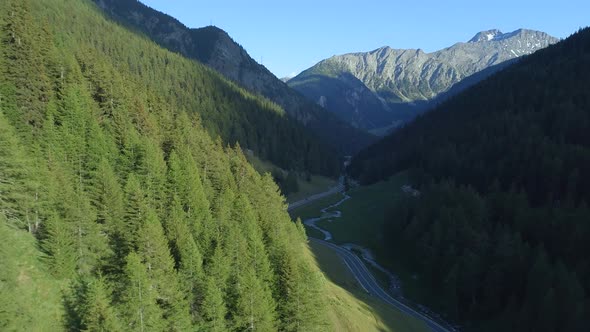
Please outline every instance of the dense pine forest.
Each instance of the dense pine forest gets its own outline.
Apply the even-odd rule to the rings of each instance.
[[[485,325],[492,331],[587,331],[590,324],[590,211],[590,53],[590,29],[584,29],[559,43],[525,58],[498,74],[440,105],[436,109],[359,154],[352,162],[351,173],[365,183],[372,183],[404,170],[410,170],[412,184],[421,191],[420,197],[408,197],[391,208],[384,231],[386,242],[392,252],[401,250],[408,254],[406,263],[422,273],[424,286],[435,296],[441,297],[447,315],[459,321],[468,329],[482,330]]]
[[[143,33],[161,46],[207,65],[250,91],[264,96],[281,106],[292,119],[301,123],[327,145],[343,155],[351,155],[363,148],[376,141],[376,137],[353,127],[322,107],[304,97],[273,75],[268,69],[251,58],[245,49],[234,41],[225,31],[214,26],[192,29],[185,26],[175,18],[151,8],[136,0],[92,0],[115,20],[132,29]],[[230,7],[223,11],[232,11]]]
[[[215,138],[219,136],[224,143],[234,145],[237,141],[245,148],[249,149],[262,159],[269,160],[281,168],[332,176],[336,176],[340,170],[336,154],[321,143],[306,129],[288,117],[281,108],[267,99],[254,96],[205,66],[157,47],[149,39],[128,33],[124,35],[115,32],[116,25],[106,19],[94,24],[86,24],[77,17],[69,17],[64,13],[57,12],[52,16],[47,12],[43,28],[52,36],[38,38],[64,38],[62,26],[76,27],[75,34],[62,41],[67,44],[58,48],[67,47],[72,51],[62,59],[63,67],[74,60],[79,63],[81,74],[92,82],[92,94],[104,108],[111,102],[114,109],[121,105],[139,108],[144,116],[157,109],[175,109],[198,114],[205,129]],[[35,39],[36,47],[47,48],[46,41]],[[107,66],[101,56],[106,56],[113,64]],[[40,56],[56,57],[54,53]],[[130,98],[124,98],[124,94],[131,94]],[[40,119],[34,119],[39,127]]]
[[[259,175],[246,161],[240,145],[285,167],[333,175],[337,168],[336,158],[312,140],[305,130],[285,119],[282,110],[266,100],[252,96],[201,65],[170,52],[106,19],[90,0],[2,0],[0,10],[0,331],[47,331],[70,330],[101,331],[310,331],[330,329],[325,324],[321,271],[307,258],[306,236],[300,223],[292,223],[286,211],[286,204],[270,175]]]

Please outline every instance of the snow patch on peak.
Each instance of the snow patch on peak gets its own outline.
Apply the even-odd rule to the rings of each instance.
[[[476,34],[473,38],[469,40],[469,43],[473,43],[489,41],[496,39],[498,36],[502,36],[503,34],[500,30],[496,29],[492,29],[490,30],[482,31]]]

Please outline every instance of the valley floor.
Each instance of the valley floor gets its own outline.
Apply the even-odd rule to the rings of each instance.
[[[396,310],[383,302],[369,295],[361,288],[348,268],[334,251],[316,242],[310,242],[310,248],[315,259],[325,275],[327,283],[326,287],[329,313],[335,331],[368,331],[411,332],[425,332],[429,330],[425,324]]]
[[[407,294],[415,301],[424,299],[425,294],[420,293],[419,281],[416,275],[409,272],[400,267],[391,264],[392,259],[384,261],[382,259],[385,255],[374,240],[379,236],[384,213],[388,202],[406,194],[401,188],[407,183],[407,176],[401,173],[387,181],[373,186],[352,189],[349,193],[354,199],[349,200],[350,196],[338,193],[323,197],[309,204],[292,210],[291,214],[293,218],[300,218],[305,221],[306,230],[310,238],[330,240],[338,244],[360,244],[352,246],[361,248],[360,246],[367,248],[366,252],[375,252],[380,263],[397,273],[400,271],[402,283],[408,286]],[[389,289],[391,285],[391,274],[385,274],[380,266],[374,267],[369,264],[364,264],[368,269],[367,274],[372,279],[377,280],[379,284],[363,286],[367,282],[362,282],[349,271],[354,268],[341,259],[345,258],[335,252],[341,248],[325,241],[310,240],[313,253],[319,252],[324,255],[326,251],[330,251],[332,256],[330,261],[320,262],[320,266],[327,275],[334,268],[334,264],[340,264],[345,271],[338,271],[337,276],[348,276],[348,281],[344,282],[336,277],[340,281],[339,285],[348,290],[352,289],[375,302],[387,307],[406,319],[411,319],[394,307],[402,307],[401,311],[406,311],[404,305],[392,299],[383,289]],[[366,293],[383,293],[386,300],[377,300]],[[431,321],[431,329],[437,331],[446,329]],[[409,315],[422,316],[408,308]],[[374,287],[377,289],[369,292],[364,287]],[[406,327],[401,331],[412,331]],[[430,330],[426,325],[422,324],[426,330]]]
[[[387,180],[373,185],[354,188],[347,193],[352,197],[337,208],[341,213],[341,217],[337,219],[325,219],[318,222],[318,226],[332,233],[334,243],[339,244],[355,243],[371,251],[378,262],[390,271],[394,272],[403,286],[403,293],[406,298],[416,303],[429,303],[434,311],[438,311],[438,303],[441,299],[432,298],[421,286],[420,275],[399,262],[403,260],[395,253],[391,253],[381,246],[382,228],[388,208],[397,200],[407,194],[401,188],[409,182],[406,173],[400,173]],[[385,287],[388,279],[382,276],[380,279]]]

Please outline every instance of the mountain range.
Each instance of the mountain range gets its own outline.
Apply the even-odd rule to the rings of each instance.
[[[265,96],[282,107],[290,117],[294,118],[308,128],[321,140],[344,154],[350,154],[376,140],[373,136],[355,128],[294,90],[274,75],[265,67],[254,60],[241,45],[237,43],[223,30],[213,26],[195,29],[190,29],[174,18],[151,8],[135,0],[92,0],[107,13],[120,22],[145,34],[163,47],[203,63],[252,92]]]
[[[366,53],[353,53],[331,57],[322,61],[289,80],[288,84],[312,100],[338,115],[342,119],[359,128],[379,132],[406,122],[430,107],[444,96],[453,94],[503,68],[517,58],[534,52],[558,41],[559,40],[543,32],[521,29],[506,34],[495,29],[479,32],[467,42],[460,42],[439,51],[427,53],[420,49],[396,49],[384,47]],[[462,85],[460,89],[451,89],[457,84],[466,79],[471,83]]]

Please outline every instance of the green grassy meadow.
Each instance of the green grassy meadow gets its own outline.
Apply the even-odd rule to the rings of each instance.
[[[300,218],[303,221],[310,218],[319,217],[321,214],[321,209],[334,204],[341,200],[344,197],[342,193],[335,193],[335,194],[324,197],[306,205],[298,207],[289,212],[293,220]]]
[[[395,332],[424,332],[429,330],[425,324],[400,312],[388,305],[370,296],[359,286],[354,277],[337,254],[328,248],[318,244],[310,243],[311,250],[315,259],[327,278],[326,293],[330,318],[335,331],[351,331],[368,332],[372,331]]]
[[[47,259],[36,248],[36,239],[27,232],[15,229],[6,225],[0,225],[2,228],[0,238],[3,242],[0,246],[0,251],[3,260],[0,275],[0,295],[3,300],[0,304],[0,330],[9,331],[17,331],[26,326],[29,331],[56,331],[63,328],[63,306],[54,305],[62,302],[62,289],[67,286],[67,282],[55,278],[48,272],[43,260]]]
[[[294,202],[305,198],[312,195],[326,191],[332,187],[337,185],[338,181],[324,176],[316,175],[311,175],[309,181],[301,176],[297,176],[297,180],[299,191],[291,193],[286,197],[288,202]],[[253,167],[261,174],[279,172],[285,174],[288,172],[270,162],[265,160],[263,160],[252,154],[246,154],[248,160]]]
[[[287,202],[294,202],[305,198],[309,196],[323,192],[328,190],[333,186],[337,185],[338,181],[333,179],[328,178],[323,176],[312,175],[310,181],[306,181],[305,179],[299,178],[298,181],[299,191],[292,193],[287,196]]]

